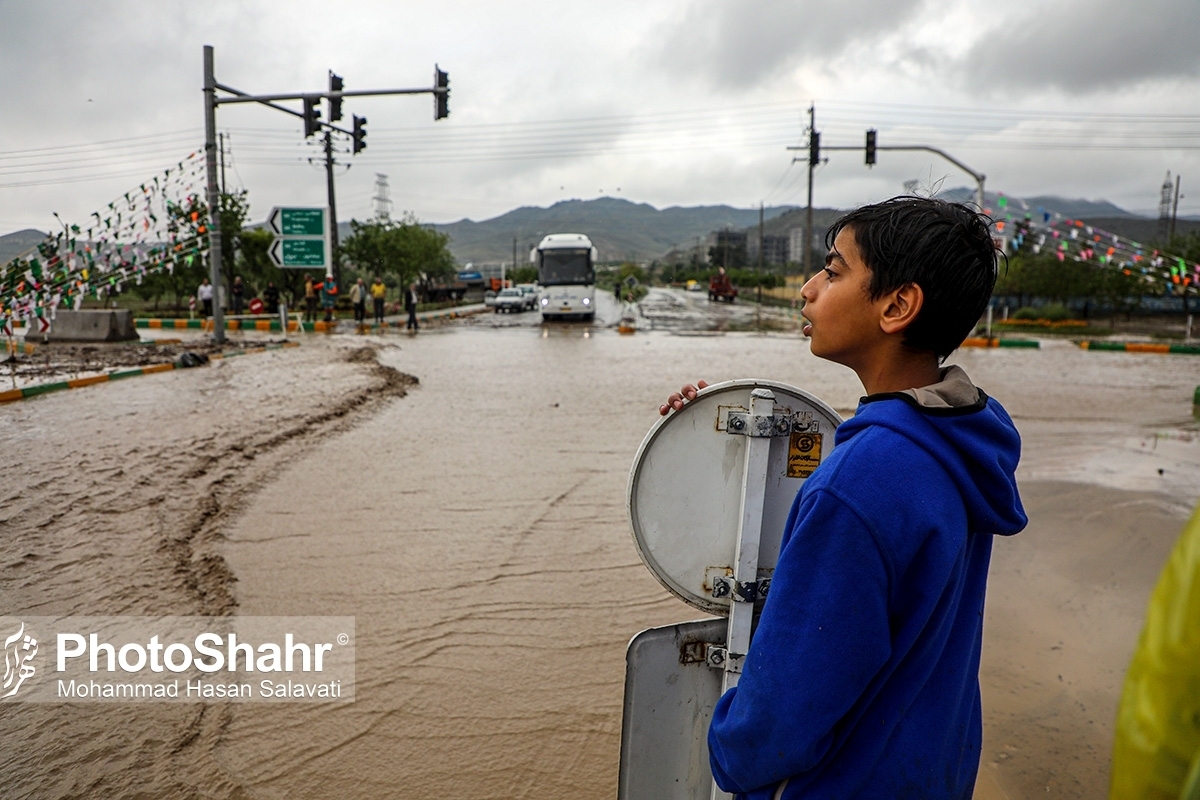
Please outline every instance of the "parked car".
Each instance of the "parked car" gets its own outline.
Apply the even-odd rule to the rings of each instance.
[[[495,299],[494,311],[498,313],[502,311],[509,312],[523,312],[529,309],[527,296],[518,288],[513,287],[502,289]]]
[[[518,284],[515,288],[519,289],[524,297],[526,298],[528,311],[537,309],[538,305],[539,290],[536,284]]]

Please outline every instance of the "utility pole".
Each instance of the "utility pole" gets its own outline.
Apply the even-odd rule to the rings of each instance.
[[[814,170],[819,157],[819,134],[815,127],[815,103],[811,103],[809,110],[809,145],[807,203],[803,256],[803,277],[807,280],[811,272],[811,254],[814,225],[813,212],[813,194]]]
[[[758,267],[761,274],[764,264],[764,209],[763,202],[760,201],[759,239],[759,250]]]
[[[515,235],[513,238],[513,249],[512,253],[513,255],[513,259],[514,271],[517,263],[517,238]]]
[[[1166,240],[1170,232],[1171,205],[1172,203],[1172,185],[1171,172],[1167,171],[1164,181],[1161,187],[1160,196],[1158,231],[1158,236],[1160,240]]]
[[[1178,205],[1180,197],[1180,192],[1181,174],[1176,174],[1174,197],[1171,219],[1170,231],[1168,239],[1168,242],[1173,239],[1175,235],[1177,215]]]
[[[329,230],[332,258],[333,262],[330,266],[330,273],[333,277],[335,286],[340,284],[340,267],[338,253],[339,243],[335,193],[334,170],[331,131],[326,129],[324,137],[324,143],[329,213]]]
[[[219,134],[220,154],[220,171],[221,193],[224,195],[228,194],[227,189],[225,165],[225,149],[224,144],[225,136],[224,132]]]

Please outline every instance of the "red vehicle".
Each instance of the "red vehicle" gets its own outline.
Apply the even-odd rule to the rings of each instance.
[[[725,271],[722,269],[710,278],[709,291],[709,300],[714,301],[719,300],[732,303],[738,295],[738,291],[733,285]]]

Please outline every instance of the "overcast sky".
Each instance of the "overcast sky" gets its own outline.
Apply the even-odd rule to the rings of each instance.
[[[430,95],[347,99],[344,111],[369,118],[366,151],[339,155],[337,198],[340,219],[371,217],[378,173],[387,175],[394,215],[406,210],[429,222],[490,218],[517,206],[607,195],[655,205],[804,205],[806,170],[786,147],[803,144],[810,101],[825,145],[861,146],[866,128],[877,127],[880,146],[931,145],[986,174],[988,191],[1110,200],[1129,210],[1154,213],[1166,171],[1183,175],[1180,214],[1200,214],[1200,4],[1190,0],[1011,0],[1006,3],[906,0],[684,0],[367,2],[248,1],[199,3],[74,0],[0,0],[0,232],[56,226],[53,212],[75,222],[203,145],[202,45],[214,45],[217,81],[251,94],[324,90],[330,68],[344,77],[346,89],[428,88],[436,62],[451,75],[450,118],[435,122]],[[304,140],[299,120],[266,107],[229,105],[218,108],[218,129],[229,133],[228,184],[248,191],[256,219],[275,205],[324,205],[325,182],[316,142]],[[882,152],[874,169],[865,167],[861,151],[830,151],[814,182],[817,206],[848,207],[898,194],[913,179],[923,188],[971,185],[970,176],[927,152]]]

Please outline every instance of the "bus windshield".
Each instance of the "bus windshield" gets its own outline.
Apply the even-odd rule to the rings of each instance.
[[[544,286],[571,284],[594,284],[594,273],[590,263],[590,249],[548,249],[541,251],[541,265],[539,271],[539,283]]]

